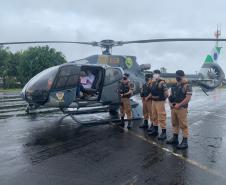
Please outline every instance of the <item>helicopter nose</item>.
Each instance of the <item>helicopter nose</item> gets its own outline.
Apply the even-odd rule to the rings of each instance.
[[[32,101],[32,98],[33,92],[29,90],[29,85],[28,84],[30,83],[27,83],[22,90],[20,94],[23,100],[24,100],[29,103],[33,102]]]
[[[40,105],[44,105],[47,102],[49,94],[51,88],[57,72],[58,72],[58,70],[59,66],[55,66],[50,68],[49,68],[39,73],[30,80],[24,87],[21,93],[23,99],[29,103]]]
[[[25,93],[23,92],[21,92],[20,95],[23,100],[25,100]]]
[[[20,94],[23,100],[26,100],[26,93],[27,83],[22,90]]]

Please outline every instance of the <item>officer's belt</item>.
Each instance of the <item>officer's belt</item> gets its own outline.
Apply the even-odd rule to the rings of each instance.
[[[161,101],[159,96],[153,96],[150,98],[154,101]]]

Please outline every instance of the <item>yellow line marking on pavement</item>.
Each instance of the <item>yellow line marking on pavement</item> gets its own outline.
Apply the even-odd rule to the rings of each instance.
[[[167,152],[178,158],[179,158],[184,161],[188,162],[188,163],[201,169],[213,175],[220,177],[224,179],[226,179],[226,176],[225,176],[222,174],[216,171],[211,169],[207,166],[201,164],[194,160],[190,159],[187,158],[180,154],[176,153],[169,149],[160,145],[156,142],[148,139],[143,136],[138,134],[131,130],[130,129],[129,133],[134,136],[142,140],[159,148],[166,152]],[[122,129],[127,130],[127,129],[120,127]]]
[[[150,140],[141,135],[138,134],[133,131],[130,131],[130,133],[138,138],[142,139],[142,140],[159,148],[173,155],[174,156],[175,156],[189,163],[190,164],[191,164],[203,170],[204,170],[213,175],[215,175],[224,179],[226,179],[226,177],[222,174],[220,174],[220,173],[216,171],[211,169],[208,167],[197,162],[197,161],[186,158],[182,155],[174,152],[171,150],[165,147],[159,145],[157,142],[153,141]]]

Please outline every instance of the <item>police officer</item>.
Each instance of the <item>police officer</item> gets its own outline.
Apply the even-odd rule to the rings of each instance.
[[[176,145],[178,149],[186,149],[188,146],[187,137],[188,139],[188,129],[187,114],[188,104],[191,98],[192,94],[192,87],[185,78],[185,74],[183,70],[180,70],[176,71],[176,81],[177,81],[171,88],[171,92],[169,98],[170,105],[171,109],[171,119],[173,130],[173,137],[167,141],[167,144],[171,144]],[[183,138],[182,142],[179,144],[178,138],[179,130],[180,129],[182,130]]]
[[[165,105],[165,101],[168,96],[168,89],[166,85],[166,82],[160,78],[160,71],[158,70],[154,70],[153,78],[153,82],[150,91],[151,89],[152,108],[152,115],[154,127],[148,134],[152,136],[158,136],[158,126],[159,124],[162,130],[161,135],[157,138],[160,140],[165,140],[166,138],[166,116]]]
[[[142,125],[140,125],[140,129],[141,128],[147,129],[148,127],[148,121],[150,118],[150,122],[152,122],[152,115],[151,108],[152,104],[151,97],[147,98],[149,96],[150,92],[150,87],[152,82],[153,74],[151,73],[145,75],[145,82],[142,87],[140,95],[142,99],[143,109],[143,111],[144,121]]]
[[[125,73],[122,80],[121,80],[119,92],[121,97],[120,113],[121,115],[121,126],[125,127],[123,126],[125,125],[124,121],[124,117],[126,113],[126,115],[128,120],[128,123],[127,128],[130,129],[131,127],[132,111],[131,112],[130,97],[131,97],[133,92],[132,85],[132,84],[128,78],[129,76],[129,74]]]

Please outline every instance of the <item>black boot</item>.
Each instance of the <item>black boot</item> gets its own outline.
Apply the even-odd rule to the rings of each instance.
[[[147,132],[151,132],[154,128],[154,126],[152,122],[150,128],[147,129]]]
[[[153,136],[157,136],[158,134],[158,126],[153,126],[155,127],[151,130],[153,131],[148,132],[148,135]]]
[[[143,124],[138,127],[141,128],[147,129],[148,127],[148,120],[144,120]]]
[[[162,129],[162,132],[158,138],[158,140],[165,140],[167,138],[166,133],[166,129]]]
[[[125,126],[124,117],[121,117],[121,121],[120,126],[123,127]]]
[[[178,145],[179,143],[178,138],[178,134],[173,134],[173,138],[172,136],[169,140],[167,140],[166,144]]]
[[[187,138],[183,138],[182,142],[178,145],[177,146],[178,149],[184,149],[188,148],[188,145]]]
[[[130,119],[128,122],[127,129],[131,129],[132,128],[131,121]]]

